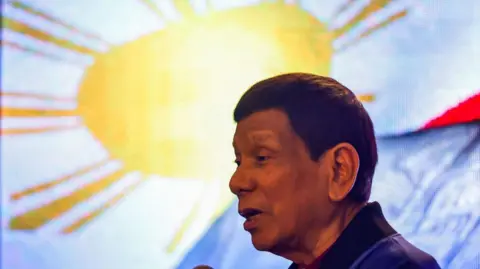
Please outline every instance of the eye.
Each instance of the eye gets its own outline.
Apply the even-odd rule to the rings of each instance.
[[[259,155],[257,156],[256,157],[256,161],[259,163],[263,163],[269,160],[270,158],[269,156]]]

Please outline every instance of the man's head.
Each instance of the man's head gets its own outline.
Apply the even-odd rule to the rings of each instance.
[[[280,255],[289,248],[308,248],[317,242],[308,242],[326,229],[337,216],[339,208],[365,204],[369,198],[372,178],[377,161],[377,151],[372,122],[362,105],[350,90],[333,79],[304,73],[292,73],[278,76],[264,80],[255,84],[243,95],[234,111],[234,116],[237,126],[233,142],[238,166],[230,181],[230,189],[239,199],[239,211],[248,218],[245,227],[251,233],[254,246],[260,250],[266,250]]]

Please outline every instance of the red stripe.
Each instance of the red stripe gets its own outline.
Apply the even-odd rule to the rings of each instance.
[[[480,120],[480,91],[478,93],[460,103],[456,106],[448,110],[441,115],[426,123],[421,129],[427,129],[441,127],[456,124],[464,123],[473,121]]]

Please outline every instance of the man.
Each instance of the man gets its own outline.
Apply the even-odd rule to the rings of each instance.
[[[294,73],[277,76],[256,83],[242,96],[234,112],[234,118],[237,124],[233,142],[238,167],[230,180],[230,189],[239,198],[238,211],[245,218],[244,229],[250,233],[253,244],[257,250],[270,252],[292,261],[290,268],[399,268],[440,268],[434,258],[409,243],[390,226],[383,216],[380,205],[376,202],[368,203],[373,176],[377,162],[377,151],[372,121],[366,111],[350,90],[333,79],[304,73]]]

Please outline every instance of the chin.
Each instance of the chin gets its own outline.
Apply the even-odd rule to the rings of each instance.
[[[266,232],[262,232],[256,231],[258,232],[252,232],[251,235],[252,243],[255,248],[256,249],[260,251],[269,251],[275,247],[277,241],[275,236],[270,233]]]

